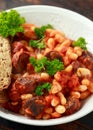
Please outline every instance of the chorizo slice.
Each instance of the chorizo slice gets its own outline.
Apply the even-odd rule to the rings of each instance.
[[[23,94],[32,93],[34,92],[36,87],[41,83],[42,83],[42,81],[39,74],[31,74],[33,75],[24,76],[26,77],[22,76],[20,77],[16,79],[16,80],[11,86],[9,90],[9,96],[12,101],[19,101],[20,100],[20,96]]]
[[[12,53],[15,53],[21,50],[22,49],[26,50],[25,45],[24,46],[25,41],[16,41],[12,43]]]
[[[29,61],[29,54],[22,49],[21,50],[15,53],[12,58],[13,69],[13,73],[23,73],[24,70],[26,70],[27,64]]]
[[[32,116],[36,116],[42,113],[46,105],[46,103],[44,99],[44,98],[37,96],[38,97],[33,97],[33,98],[26,101],[24,105],[24,107],[26,114],[31,113]]]
[[[86,66],[77,60],[73,61],[72,64],[74,73],[76,73],[77,69],[80,67],[86,68],[84,67]]]
[[[85,65],[85,67],[89,69],[93,72],[93,54],[88,51],[84,51],[82,55],[80,56],[78,60],[84,65]]]
[[[74,113],[80,109],[81,104],[79,100],[79,99],[72,97],[68,97],[66,105],[66,110],[65,115],[69,115]]]
[[[62,56],[58,53],[60,52],[55,51],[51,51],[47,53],[46,56],[48,58],[51,60],[56,59],[60,59],[58,60],[62,61]]]

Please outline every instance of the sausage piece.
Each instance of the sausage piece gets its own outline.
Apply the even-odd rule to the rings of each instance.
[[[12,43],[12,53],[15,53],[21,50],[22,49],[26,50],[24,43],[25,42],[20,41],[16,41]]]
[[[79,67],[83,67],[84,68],[86,66],[77,60],[76,60],[72,62],[73,70],[75,74],[76,72]]]
[[[51,60],[56,59],[60,59],[58,60],[62,61],[62,56],[58,53],[60,52],[55,51],[51,51],[47,53],[46,56],[48,58]]]
[[[22,72],[26,69],[27,65],[28,61],[29,63],[29,54],[24,51],[23,50],[22,48],[21,50],[15,53],[12,58],[13,69],[13,73],[24,73]]]
[[[26,114],[31,113],[32,116],[36,116],[43,112],[44,108],[45,108],[45,104],[46,104],[44,99],[42,97],[36,96],[38,97],[33,97],[33,98],[26,101],[24,106]]]
[[[81,105],[79,99],[72,97],[68,97],[66,106],[66,110],[65,115],[69,115],[74,113],[79,110]]]
[[[20,100],[20,96],[23,94],[30,93],[34,92],[34,91],[36,87],[36,80],[32,79],[34,78],[24,77],[20,77],[22,78],[18,78],[12,86],[9,91],[9,96],[12,101],[19,101]]]
[[[25,77],[22,76],[17,79],[16,80],[14,83],[15,84],[12,84],[9,90],[9,96],[12,101],[19,101],[20,99],[20,97],[22,94],[33,93],[36,87],[41,83],[42,83],[42,79],[41,79],[39,74],[31,74],[33,75],[29,75]]]
[[[89,69],[93,72],[93,54],[87,51],[84,51],[82,55],[83,56],[80,56],[78,60],[84,65],[85,65],[85,67]]]

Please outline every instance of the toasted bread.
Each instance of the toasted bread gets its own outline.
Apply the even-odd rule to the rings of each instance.
[[[10,86],[11,80],[12,67],[11,54],[11,49],[10,44],[8,39],[4,38],[1,36],[0,37],[0,91],[2,91],[4,89],[8,88],[9,84]]]

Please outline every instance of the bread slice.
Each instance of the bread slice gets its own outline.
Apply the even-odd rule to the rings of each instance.
[[[12,67],[11,54],[11,49],[10,44],[8,39],[4,38],[1,36],[0,37],[0,91],[2,91],[4,89],[8,88],[9,84],[10,86],[11,80]]]

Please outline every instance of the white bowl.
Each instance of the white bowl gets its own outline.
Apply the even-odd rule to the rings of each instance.
[[[93,40],[93,22],[81,15],[69,10],[61,8],[48,6],[38,5],[34,6],[26,6],[15,8],[20,14],[26,18],[27,22],[32,23],[33,23],[40,26],[43,25],[49,24],[53,25],[56,29],[63,31],[66,35],[68,37],[72,39],[76,39],[79,37],[84,37],[88,43],[88,45],[87,46],[89,51],[93,52],[93,46],[92,48]],[[21,116],[2,109],[0,109],[0,116],[6,119],[17,122],[25,124],[41,126],[45,126],[61,124],[67,123],[78,119],[84,116],[93,111],[93,95],[91,95],[84,103],[81,109],[77,112],[71,115],[66,117],[62,117],[57,119],[43,120],[39,120],[29,119],[26,117]]]

